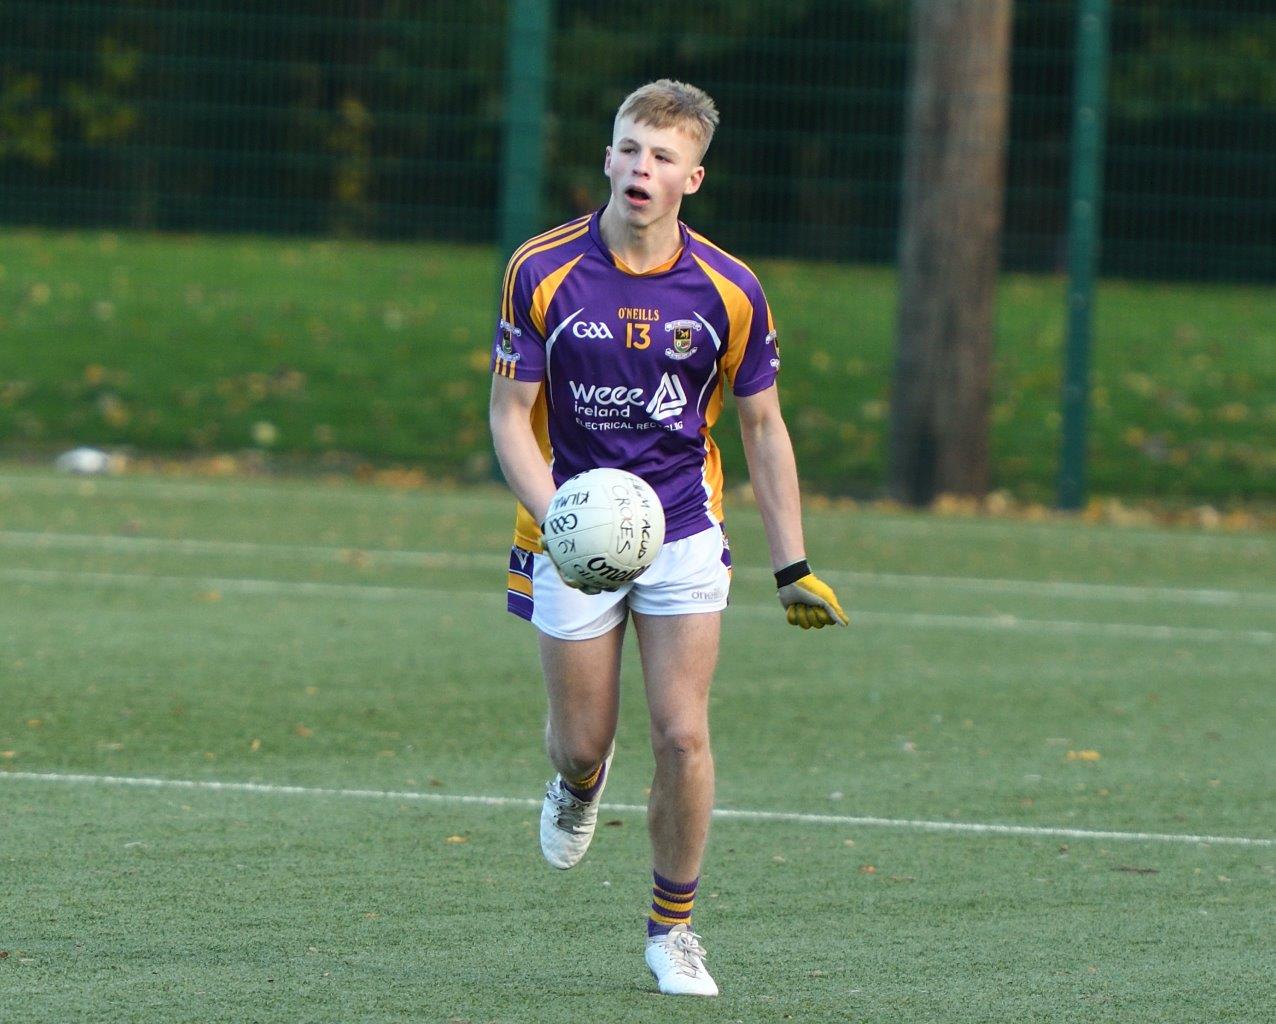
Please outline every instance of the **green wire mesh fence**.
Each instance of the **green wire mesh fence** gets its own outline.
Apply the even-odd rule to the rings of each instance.
[[[504,113],[520,98],[506,95],[508,0],[224,0],[120,0],[114,3],[8,0],[0,5],[0,222],[170,230],[285,232],[492,242],[498,241]],[[665,0],[544,0],[552,6],[540,222],[549,225],[603,201],[602,155],[616,103],[637,83],[664,75],[694,81],[717,98],[724,121],[708,161],[714,181],[689,212],[697,227],[741,253],[848,261],[890,261],[895,254],[908,50],[908,5],[900,0],[707,0],[693,6]],[[1113,8],[1101,269],[1108,275],[1246,280],[1276,278],[1276,20],[1265,0],[1121,0]],[[1018,0],[1015,13],[1003,263],[1010,268],[1055,270],[1063,265],[1076,5],[1062,0]]]

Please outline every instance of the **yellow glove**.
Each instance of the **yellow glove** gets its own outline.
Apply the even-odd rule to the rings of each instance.
[[[779,599],[786,609],[787,622],[804,630],[837,624],[848,625],[849,620],[842,609],[832,588],[813,574],[807,561],[803,559],[775,573]]]

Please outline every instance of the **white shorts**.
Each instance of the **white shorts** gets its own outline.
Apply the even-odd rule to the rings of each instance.
[[[565,585],[546,555],[512,549],[510,568],[509,611],[531,621],[538,630],[561,640],[586,640],[605,634],[625,619],[628,610],[650,615],[676,615],[719,612],[727,607],[730,582],[730,554],[724,530],[714,526],[689,537],[666,543],[643,576],[615,591],[588,596]]]

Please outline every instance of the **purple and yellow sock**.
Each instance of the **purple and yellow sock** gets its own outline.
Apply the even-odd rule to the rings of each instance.
[[[579,780],[569,780],[564,778],[563,785],[566,790],[578,799],[588,802],[593,800],[603,785],[605,774],[606,760],[597,766],[588,776]]]
[[[692,908],[698,884],[699,877],[687,883],[675,882],[664,878],[653,870],[653,899],[647,927],[649,937],[666,934],[675,926],[681,924],[690,925]]]

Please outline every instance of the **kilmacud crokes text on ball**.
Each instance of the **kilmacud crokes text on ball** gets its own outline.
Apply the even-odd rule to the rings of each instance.
[[[665,523],[664,510],[654,490],[635,474],[612,468],[600,468],[580,473],[564,482],[554,494],[543,528],[545,550],[565,579],[583,586],[613,591],[636,579],[652,564],[664,541]]]

